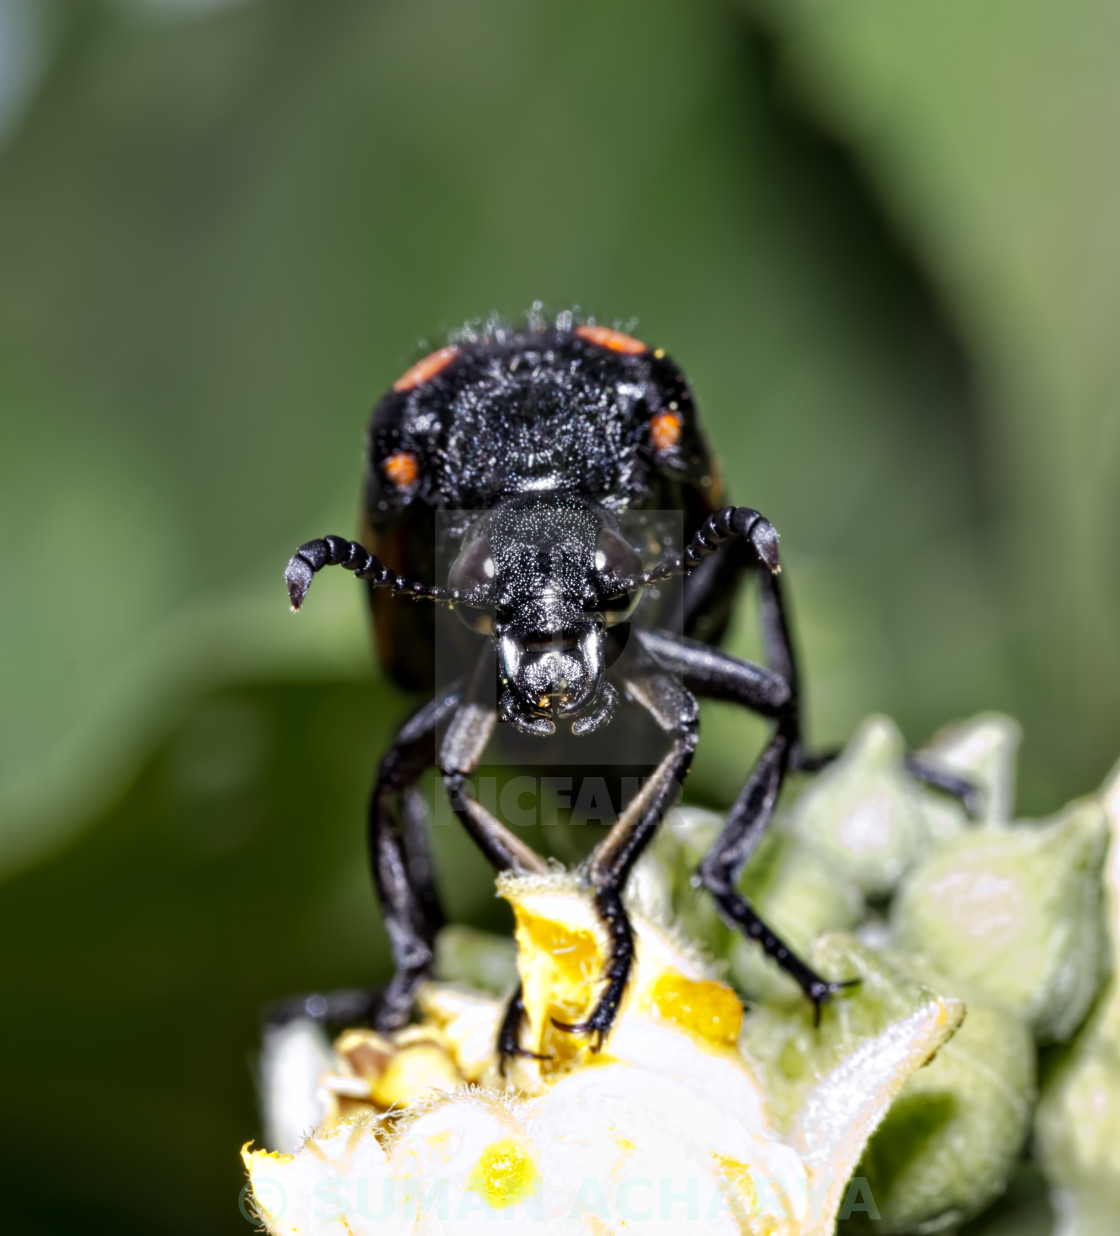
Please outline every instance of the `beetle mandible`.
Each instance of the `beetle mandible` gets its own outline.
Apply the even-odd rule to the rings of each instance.
[[[778,533],[757,510],[727,505],[687,381],[665,353],[621,332],[562,313],[549,320],[535,308],[521,329],[497,319],[465,331],[409,369],[375,407],[367,437],[363,542],[330,535],[300,547],[285,574],[293,609],[300,608],[315,572],[328,565],[342,566],[368,582],[379,654],[386,671],[405,685],[439,689],[402,726],[380,763],[369,803],[369,858],[396,964],[394,976],[367,1011],[377,1029],[403,1026],[433,961],[435,936],[442,923],[417,782],[427,767],[437,763],[457,818],[498,871],[547,872],[546,862],[466,789],[499,720],[546,742],[561,725],[582,736],[608,725],[622,706],[646,711],[665,738],[657,768],[579,869],[608,936],[609,956],[598,1001],[585,1020],[558,1028],[592,1036],[596,1049],[611,1029],[632,967],[634,944],[622,896],[628,876],[687,774],[698,740],[698,696],[734,702],[774,722],[771,735],[696,875],[723,915],[797,981],[816,1011],[845,984],[816,974],[764,924],[735,885],[770,818],[787,772],[820,768],[831,757],[807,755],[802,742],[797,668],[779,577]],[[764,666],[718,650],[737,587],[748,572],[759,579]],[[685,542],[645,569],[622,525],[623,514],[644,509],[681,511]],[[473,633],[469,671],[451,682],[432,681],[433,608],[452,607]],[[680,632],[631,625],[628,617],[643,598],[674,577],[684,579]],[[519,991],[511,1000],[498,1037],[501,1058],[515,1054],[522,1009]],[[971,787],[911,759],[914,775],[967,800]],[[437,514],[456,554],[445,583],[436,578]]]

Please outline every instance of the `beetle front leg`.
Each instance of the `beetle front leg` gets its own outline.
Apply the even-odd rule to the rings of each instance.
[[[596,911],[609,939],[604,974],[606,985],[590,1015],[580,1023],[553,1023],[564,1032],[594,1035],[593,1049],[598,1052],[614,1024],[632,968],[634,956],[633,931],[623,901],[623,892],[631,870],[679,793],[691,763],[697,741],[698,710],[693,696],[669,675],[653,673],[626,682],[627,693],[652,715],[662,728],[674,736],[670,750],[591,855],[581,873],[592,889]]]
[[[785,720],[793,744],[788,763],[792,771],[820,771],[836,758],[837,752],[806,753],[801,732],[801,695],[796,653],[779,575],[778,538],[776,530],[758,511],[743,507],[726,507],[712,514],[690,541],[681,558],[682,567],[691,574],[717,552],[752,555],[759,579],[762,635],[767,665],[786,681],[790,694]],[[978,789],[971,783],[926,763],[920,755],[908,754],[905,767],[915,779],[958,799],[970,815],[977,815],[982,805]],[[705,599],[703,595],[692,599],[694,608],[701,607]],[[710,574],[709,587],[718,577],[718,572]]]
[[[473,680],[471,693],[454,718],[445,735],[440,752],[441,773],[452,810],[462,825],[497,871],[544,874],[549,869],[546,861],[514,834],[467,791],[467,782],[477,768],[496,723],[494,708],[484,697],[487,680],[494,675],[494,659],[488,654],[481,658]]]
[[[766,925],[736,886],[739,875],[753,854],[772,816],[793,745],[792,733],[780,724],[778,731],[770,741],[728,815],[719,837],[703,860],[695,878],[697,883],[712,895],[724,919],[760,945],[764,952],[797,982],[814,1007],[814,1021],[819,1024],[821,1007],[837,992],[854,984],[850,981],[825,980],[810,967]]]
[[[818,1018],[822,1004],[848,984],[832,982],[816,974],[765,924],[735,886],[739,875],[754,851],[769,823],[797,742],[795,698],[784,679],[771,670],[691,640],[663,632],[641,632],[637,634],[645,650],[667,670],[680,674],[686,687],[700,696],[738,703],[761,715],[776,718],[776,731],[726,817],[722,832],[698,871],[697,882],[711,893],[725,920],[752,939],[797,982],[813,1004]]]
[[[538,1060],[547,1060],[548,1056],[521,1047],[519,1040],[521,1024],[525,1014],[525,1009],[522,986],[519,982],[512,995],[508,1000],[499,1028],[496,1044],[499,1076],[505,1079],[509,1058],[516,1057]]]
[[[835,760],[841,752],[834,750],[808,753],[804,748],[800,726],[800,704],[801,694],[798,681],[797,660],[788,617],[788,603],[784,600],[780,579],[768,571],[759,571],[760,587],[761,624],[767,663],[785,678],[791,689],[793,703],[791,716],[793,743],[790,764],[792,770],[806,772],[819,771]],[[906,769],[914,779],[958,799],[969,815],[977,816],[983,806],[981,793],[971,782],[928,764],[918,754],[908,753],[905,759]]]
[[[479,661],[467,701],[455,716],[444,737],[440,752],[441,773],[452,811],[496,870],[543,874],[549,870],[547,862],[516,836],[468,792],[467,781],[478,767],[496,722],[494,708],[485,701],[486,686],[494,671],[493,659],[485,654]],[[496,1044],[500,1074],[504,1077],[509,1057],[514,1056],[539,1057],[519,1046],[518,1035],[524,1011],[520,983],[509,1000],[500,1025]]]

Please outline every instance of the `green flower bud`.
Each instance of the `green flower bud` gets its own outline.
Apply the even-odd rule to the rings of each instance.
[[[818,775],[793,806],[790,819],[793,830],[836,872],[855,884],[871,899],[887,895],[927,846],[928,827],[923,809],[925,793],[904,768],[905,742],[894,723],[883,717],[868,717],[839,758]]]
[[[1110,1015],[1092,1019],[1048,1083],[1037,1115],[1036,1136],[1039,1157],[1052,1186],[1055,1211],[1065,1219],[1062,1230],[1068,1236],[1114,1236],[1120,1214],[1120,986],[1114,983],[1109,994]]]
[[[1107,821],[1099,800],[1076,802],[1048,823],[1023,822],[1011,827],[994,825],[959,833],[922,861],[902,885],[891,911],[896,942],[902,950],[925,953],[938,969],[955,981],[969,984],[1031,1026],[1040,1042],[1067,1040],[1081,1023],[1101,978],[1104,942],[1100,916],[1100,874],[1107,838]]]
[[[1017,1018],[983,1000],[978,993],[951,983],[914,958],[898,962],[936,990],[965,998],[968,1013],[961,1028],[928,1065],[911,1076],[872,1139],[856,1174],[865,1178],[883,1222],[868,1226],[865,1215],[852,1215],[852,1226],[887,1233],[940,1231],[972,1218],[1004,1191],[1013,1172],[1030,1127],[1036,1096],[1036,1055],[1031,1033]]]
[[[658,833],[655,845],[669,843],[677,863],[674,869],[678,882],[686,882],[719,836],[724,824],[724,817],[712,811],[692,806],[680,806],[670,813],[666,822],[666,827]]]
[[[854,1175],[863,1178],[875,1208],[851,1213],[849,1224],[883,1234],[943,1230],[976,1214],[1003,1190],[1015,1166],[1030,1123],[1035,1097],[1035,1055],[1030,1033],[1015,1018],[977,998],[969,1003],[967,1018],[932,1060],[908,1079],[873,1136]],[[837,996],[824,1010],[820,1027],[815,1029],[807,1006],[770,1004],[751,1010],[741,1038],[744,1052],[761,1069],[779,1121],[789,1120],[813,1085],[877,1032],[939,994],[962,1015],[961,991],[920,959],[870,949],[845,935],[823,936],[808,953],[815,970],[832,978],[859,978],[859,986]]]
[[[1036,1142],[1041,1163],[1054,1188],[1053,1200],[1067,1236],[1110,1236],[1116,1229],[1120,1206],[1120,978],[1114,972],[1091,1018],[1049,1078],[1037,1115]],[[1120,956],[1120,764],[1113,771],[1102,794],[1112,833],[1105,880],[1108,929],[1114,959]]]
[[[818,937],[805,953],[805,960],[820,974],[836,981],[854,981],[853,987],[838,994],[822,1008],[820,1025],[815,1024],[812,1004],[806,1000],[761,1003],[750,1010],[745,1020],[739,1046],[759,1073],[770,1096],[775,1120],[783,1128],[818,1081],[891,1023],[903,1019],[922,1006],[942,997],[918,978],[898,958],[873,950],[849,934],[835,933]],[[965,1014],[960,1001],[950,1000],[957,1023]]]

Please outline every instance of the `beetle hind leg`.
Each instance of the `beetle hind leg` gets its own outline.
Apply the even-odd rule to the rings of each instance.
[[[907,753],[905,760],[906,769],[914,779],[959,801],[969,817],[977,820],[984,809],[984,794],[973,782],[926,763],[918,753]]]
[[[907,752],[904,758],[905,769],[913,779],[958,801],[970,818],[976,819],[982,814],[984,803],[983,792],[972,782],[928,763],[918,753]],[[791,763],[791,771],[814,773],[821,771],[837,760],[842,754],[841,747],[808,753],[801,749],[796,750]]]
[[[368,1024],[371,1020],[380,992],[367,989],[342,989],[331,992],[302,994],[277,1001],[264,1008],[261,1020],[265,1027],[281,1027],[303,1018],[327,1027],[341,1029],[360,1024]]]

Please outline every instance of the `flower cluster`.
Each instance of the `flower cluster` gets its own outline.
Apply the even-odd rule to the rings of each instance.
[[[1002,718],[982,718],[949,733],[927,751],[930,762],[973,779],[984,791],[985,818],[974,823],[953,803],[923,790],[905,773],[902,741],[888,721],[870,720],[838,762],[805,787],[747,867],[742,886],[759,910],[820,973],[860,982],[828,1006],[819,1027],[794,984],[723,926],[687,878],[720,822],[705,812],[676,811],[634,874],[629,891],[638,944],[636,965],[614,1030],[600,1053],[553,1023],[576,1021],[594,1004],[607,943],[585,892],[567,875],[499,880],[498,891],[514,907],[517,946],[453,928],[440,940],[443,977],[422,989],[419,1023],[389,1037],[353,1028],[329,1046],[311,1021],[275,1030],[266,1046],[263,1095],[270,1151],[244,1150],[256,1213],[271,1234],[492,1232],[496,1218],[548,1234],[679,1232],[828,1236],[840,1219],[881,1232],[940,1231],[978,1214],[1005,1189],[1036,1118],[1038,1154],[1070,1234],[1102,1233],[1120,1204],[1120,988],[1108,968],[1120,934],[1120,776],[1050,821],[1009,823],[1016,729]],[[533,1053],[500,1067],[493,1050],[509,987],[520,980],[527,1013],[521,1044]],[[1038,1103],[1037,1049],[1064,1054]]]

